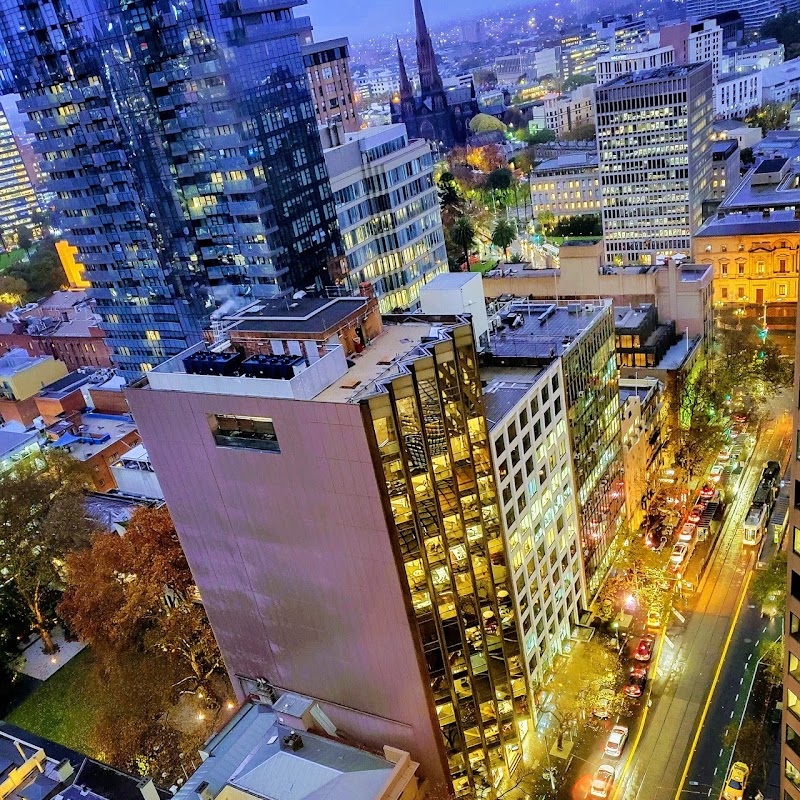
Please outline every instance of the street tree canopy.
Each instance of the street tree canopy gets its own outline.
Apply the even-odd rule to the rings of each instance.
[[[766,569],[755,571],[751,586],[751,592],[756,602],[762,606],[771,605],[776,609],[778,616],[782,617],[785,611],[787,572],[787,561],[786,552],[780,551],[769,563]]]
[[[62,579],[62,564],[69,553],[86,545],[95,526],[84,510],[84,490],[91,478],[84,465],[59,451],[51,450],[16,466],[0,480],[0,574],[4,575],[29,611],[31,626],[41,638],[46,653],[53,653],[55,648],[50,632],[55,624],[54,605]]]
[[[479,113],[470,120],[469,126],[472,133],[477,134],[499,131],[504,133],[508,127],[502,121],[488,114],[483,113]]]
[[[508,261],[508,248],[515,240],[517,236],[517,230],[515,224],[511,221],[500,219],[496,224],[492,233],[492,243],[497,247],[503,249],[506,261]]]

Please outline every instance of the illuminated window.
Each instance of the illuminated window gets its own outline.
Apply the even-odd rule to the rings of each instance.
[[[146,330],[145,333],[145,339],[152,341],[158,341],[161,339],[159,331]]]

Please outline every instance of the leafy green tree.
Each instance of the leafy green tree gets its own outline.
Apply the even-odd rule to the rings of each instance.
[[[486,182],[486,188],[491,191],[506,191],[511,187],[513,179],[513,175],[510,169],[502,167],[492,171],[487,177]]]
[[[568,92],[581,86],[591,84],[595,82],[594,77],[589,75],[575,75],[566,80],[563,85],[563,91]]]
[[[789,115],[792,103],[788,102],[786,103],[767,103],[751,112],[746,118],[748,124],[760,126],[764,134],[772,130],[776,130],[785,128],[789,119]]]
[[[559,218],[553,228],[553,234],[559,236],[602,236],[602,222],[600,216],[587,214],[563,217]]]
[[[62,580],[61,567],[68,554],[86,544],[94,527],[84,509],[84,487],[92,481],[85,466],[59,451],[50,450],[35,460],[20,463],[0,480],[0,572],[11,585],[28,610],[32,627],[41,638],[45,653],[55,652],[51,631],[55,623],[55,606]],[[45,463],[43,469],[37,463],[38,459]]]
[[[756,571],[750,587],[753,598],[761,606],[769,605],[774,607],[777,611],[778,616],[784,616],[786,600],[787,566],[786,552],[780,551],[769,563],[766,569]]]
[[[49,295],[61,288],[66,282],[66,277],[59,257],[55,249],[55,243],[51,240],[43,240],[31,255],[28,262],[18,261],[11,265],[7,271],[8,275],[22,279],[27,283],[30,292],[38,296]]]
[[[577,126],[570,131],[563,134],[561,138],[568,141],[593,141],[596,137],[596,129],[594,124],[589,123]]]
[[[26,225],[19,225],[16,230],[17,242],[20,247],[25,250],[26,254],[29,254],[33,243],[33,238],[31,229]]]
[[[766,20],[761,27],[761,38],[774,38],[785,47],[787,60],[791,59],[800,54],[800,19],[796,12],[784,12],[775,17]]]
[[[554,214],[548,210],[543,210],[538,213],[537,218],[537,223],[542,230],[546,233],[550,232],[556,224],[556,219]]]
[[[755,163],[755,159],[752,147],[748,147],[741,150],[740,157],[742,165],[751,165]]]
[[[463,215],[456,220],[451,229],[450,233],[452,240],[456,246],[460,247],[464,255],[464,261],[469,267],[469,252],[475,247],[477,242],[475,229],[467,216]]]
[[[492,233],[492,243],[504,251],[505,260],[508,261],[508,248],[515,240],[517,236],[517,230],[515,224],[511,221],[501,219],[497,221]]]
[[[761,657],[764,668],[764,674],[770,686],[775,687],[781,686],[783,682],[783,674],[785,654],[785,645],[784,638],[782,637],[777,640],[769,642],[762,646],[761,653]]]
[[[543,128],[534,132],[528,132],[524,139],[530,144],[542,144],[554,141],[556,138],[555,132],[547,128]]]
[[[16,677],[15,668],[20,655],[19,644],[28,634],[31,628],[30,613],[24,602],[16,591],[14,585],[9,583],[0,586],[0,717],[4,714],[9,702],[12,698]]]

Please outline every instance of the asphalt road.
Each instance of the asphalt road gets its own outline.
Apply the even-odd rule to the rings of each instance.
[[[673,800],[676,796],[704,706],[715,679],[735,615],[743,600],[742,591],[754,559],[754,553],[741,545],[740,528],[765,461],[786,451],[780,441],[789,434],[790,422],[786,415],[760,438],[750,464],[744,472],[720,533],[714,553],[696,594],[690,603],[684,624],[674,615],[669,625],[655,679],[650,686],[652,703],[641,737],[619,782],[613,800]],[[698,756],[696,786],[686,785],[681,797],[707,796],[717,764],[709,745],[704,743],[703,755]],[[726,661],[729,665],[742,658],[749,634],[750,608],[745,608],[742,625],[737,627],[739,643],[732,644]],[[719,706],[704,724],[703,731],[720,744],[725,724],[726,706]],[[735,670],[719,677],[727,690],[737,685],[740,677]],[[699,785],[707,788],[700,794]]]

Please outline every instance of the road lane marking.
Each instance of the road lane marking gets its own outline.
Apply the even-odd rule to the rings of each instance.
[[[742,587],[741,594],[723,649],[701,716],[696,728],[696,732],[691,745],[689,755],[674,800],[679,800],[683,791],[693,758],[712,699],[717,684],[726,658],[727,654],[747,593],[753,572],[749,571]]]

